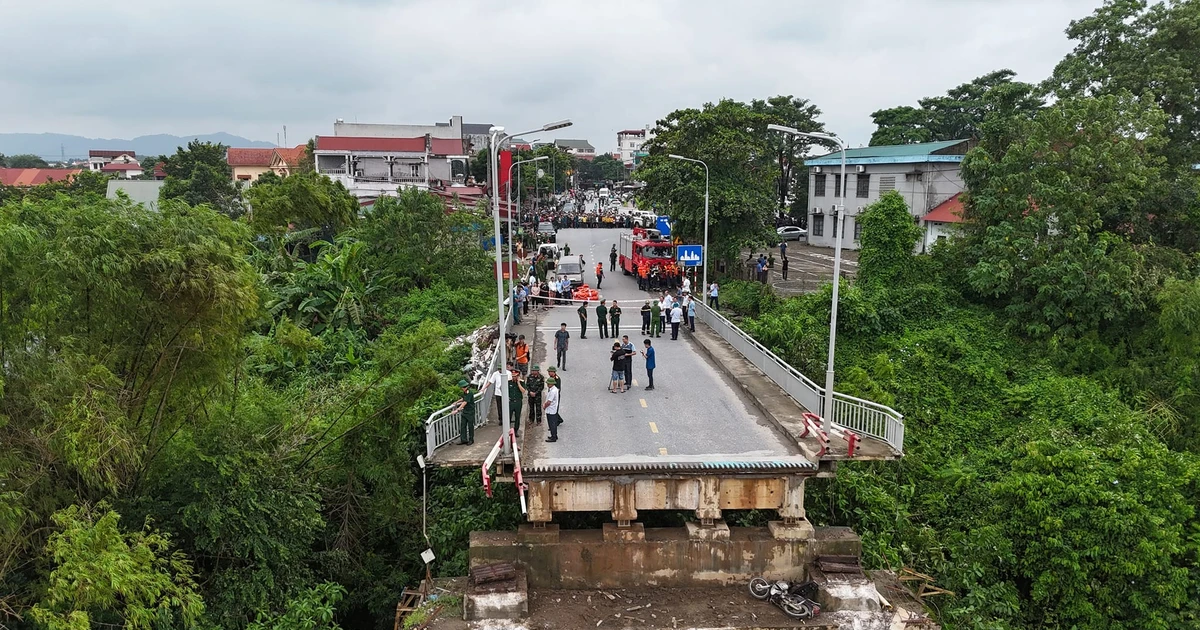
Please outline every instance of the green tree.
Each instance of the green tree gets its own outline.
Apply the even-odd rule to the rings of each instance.
[[[790,202],[799,202],[802,217],[808,215],[803,210],[807,202],[808,172],[804,165],[804,158],[812,144],[811,140],[793,135],[772,132],[767,136],[774,152],[776,165],[779,169],[779,178],[775,187],[779,213],[785,213]],[[766,115],[772,123],[784,125],[805,132],[824,132],[824,125],[817,120],[822,112],[806,99],[781,95],[762,100],[754,100],[749,104],[752,111]]]
[[[966,278],[973,293],[1000,303],[1031,334],[1065,333],[1069,336],[1125,321],[1132,314],[1145,308],[1155,282],[1155,270],[1145,263],[1144,255],[1116,230],[1138,215],[1141,197],[1159,179],[1162,161],[1154,156],[1161,139],[1164,117],[1155,105],[1127,96],[1065,100],[1054,105],[1020,128],[1022,139],[1007,145],[987,141],[968,155],[962,168],[967,187],[964,236],[969,265]]]
[[[482,148],[471,157],[469,167],[469,172],[471,176],[477,184],[481,184],[490,181],[489,175],[490,167],[490,152],[489,148]]]
[[[775,205],[774,184],[779,178],[765,126],[772,121],[766,114],[753,112],[746,104],[730,100],[723,100],[716,104],[706,104],[700,109],[676,110],[656,124],[656,137],[644,146],[649,153],[638,172],[638,177],[647,184],[641,195],[646,207],[657,207],[673,218],[673,233],[690,242],[699,242],[704,230],[705,173],[698,165],[669,158],[670,153],[706,161],[710,170],[710,210],[709,241],[713,259],[731,260],[738,257],[742,248],[765,242],[769,236],[772,212]]]
[[[251,208],[250,224],[259,233],[279,236],[288,231],[316,230],[323,238],[331,238],[355,222],[358,212],[358,202],[341,183],[312,171],[304,171],[282,178],[270,173],[261,177],[245,193]]]
[[[949,90],[946,95],[920,99],[918,108],[903,106],[875,111],[871,116],[877,127],[869,143],[873,146],[975,138],[981,136],[983,123],[991,117],[1012,118],[1029,118],[1044,105],[1033,84],[1012,81],[1015,74],[1012,70],[1003,69],[992,72]]]
[[[859,257],[858,278],[860,282],[885,286],[899,286],[911,277],[914,249],[923,232],[913,221],[906,202],[898,192],[892,191],[885,194],[876,202],[867,207],[856,219],[862,227]]]
[[[576,172],[583,168],[588,174],[586,181],[604,182],[609,181],[624,181],[626,174],[624,163],[608,154],[601,154],[591,160],[581,159],[576,159]]]
[[[58,531],[51,535],[46,550],[53,563],[44,597],[30,612],[30,618],[48,630],[86,630],[95,624],[119,626],[129,630],[148,630],[195,626],[204,611],[204,605],[194,581],[190,563],[182,553],[172,550],[169,538],[147,526],[143,531],[127,534],[118,529],[119,515],[102,504],[94,508],[74,506],[56,513],[53,519]]]
[[[337,630],[341,629],[334,619],[336,604],[344,598],[346,589],[337,584],[326,582],[305,591],[290,601],[283,613],[276,615],[261,612],[255,622],[248,625],[246,630]]]
[[[39,156],[31,154],[20,154],[9,156],[4,160],[3,164],[10,168],[46,168],[50,165]]]
[[[160,194],[160,199],[179,199],[192,206],[206,204],[218,211],[232,217],[241,216],[244,212],[238,184],[233,180],[232,170],[226,160],[226,145],[194,140],[189,142],[187,148],[179,147],[176,153],[167,159],[164,169],[167,176]]]
[[[1200,50],[1195,44],[1200,35],[1200,3],[1192,1],[1148,2],[1144,0],[1108,0],[1091,15],[1071,22],[1066,32],[1069,38],[1076,41],[1076,48],[1059,63],[1045,85],[1061,99],[1082,96],[1117,95],[1127,92],[1152,99],[1166,115],[1164,136],[1168,141],[1163,149],[1172,165],[1187,167],[1200,162],[1200,141],[1195,134],[1200,124]]]

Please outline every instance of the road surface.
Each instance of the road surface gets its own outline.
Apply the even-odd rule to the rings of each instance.
[[[651,340],[657,352],[654,391],[646,391],[645,361],[640,355],[634,358],[634,385],[628,393],[614,394],[607,391],[611,368],[609,357],[613,340],[599,338],[593,303],[589,305],[589,325],[586,339],[579,339],[578,305],[552,308],[536,315],[537,336],[533,356],[544,372],[553,363],[553,335],[563,321],[571,334],[560,411],[564,423],[559,429],[559,442],[546,444],[546,426],[535,427],[525,435],[526,453],[522,459],[540,465],[650,461],[751,460],[798,455],[794,443],[776,430],[742,393],[740,388],[715,367],[682,330],[678,341],[671,341],[669,325],[662,336]],[[618,271],[609,271],[608,253],[624,229],[559,229],[557,243],[570,245],[572,254],[581,254],[587,262],[585,281],[595,287],[594,264],[603,260],[606,275],[600,289],[602,299],[619,302],[623,311],[621,330],[640,351],[643,347],[640,307],[650,295],[637,289],[636,281]]]

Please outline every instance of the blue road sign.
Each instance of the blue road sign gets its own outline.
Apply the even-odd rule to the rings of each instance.
[[[683,267],[694,267],[701,266],[703,259],[703,247],[700,245],[679,245],[677,248],[678,259]]]
[[[657,216],[656,227],[663,237],[670,237],[671,233],[671,229],[668,216],[661,216]]]

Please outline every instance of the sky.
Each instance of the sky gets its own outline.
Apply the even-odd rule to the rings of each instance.
[[[159,133],[190,135],[222,131],[273,143],[286,125],[289,145],[332,132],[333,120],[413,124],[443,121],[458,113],[468,122],[497,124],[514,133],[569,117],[574,127],[538,137],[586,138],[600,151],[614,151],[616,131],[652,125],[673,110],[731,98],[744,101],[784,94],[808,99],[822,110],[821,120],[853,146],[866,145],[874,128],[869,114],[881,108],[912,104],[996,69],[1012,68],[1020,81],[1040,82],[1074,45],[1063,34],[1070,21],[1091,14],[1102,0],[860,0],[852,3],[791,0],[221,0],[118,3],[0,0],[0,39],[10,54],[0,76],[0,132],[49,132],[124,138]]]

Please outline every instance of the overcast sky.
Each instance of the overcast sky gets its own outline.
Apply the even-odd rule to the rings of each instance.
[[[291,144],[331,131],[334,118],[366,122],[433,123],[461,113],[467,122],[495,123],[517,132],[566,117],[576,122],[558,137],[587,138],[601,152],[615,149],[615,131],[654,123],[670,111],[727,98],[747,100],[786,93],[810,99],[823,111],[822,121],[853,145],[866,144],[873,129],[869,113],[936,94],[994,69],[1013,68],[1021,80],[1039,82],[1072,46],[1063,33],[1070,20],[1092,13],[1101,0],[860,0],[856,2],[812,2],[808,0],[229,0],[93,3],[53,0],[0,0],[0,39],[9,55],[0,76],[0,132],[55,132],[121,138],[157,133],[187,135],[224,131],[272,143],[285,124]]]

